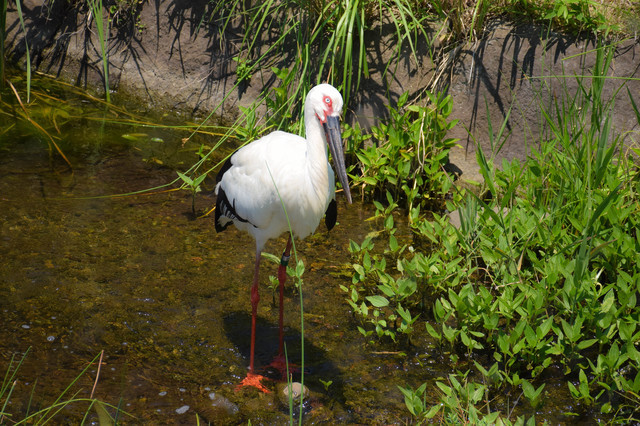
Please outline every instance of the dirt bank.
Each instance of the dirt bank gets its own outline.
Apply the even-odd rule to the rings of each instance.
[[[578,88],[575,79],[567,76],[588,74],[595,58],[593,41],[550,32],[545,28],[532,25],[515,25],[494,21],[480,41],[461,47],[450,67],[440,68],[430,60],[424,48],[419,47],[418,65],[409,55],[398,58],[396,75],[384,84],[382,76],[393,46],[378,37],[368,47],[371,75],[362,85],[351,106],[351,116],[368,126],[387,111],[384,105],[395,100],[405,91],[417,95],[435,75],[441,75],[438,84],[452,95],[454,103],[452,118],[460,120],[452,135],[461,139],[462,148],[452,151],[451,161],[463,170],[463,179],[480,180],[476,171],[474,149],[477,142],[490,151],[489,118],[495,130],[509,113],[507,140],[497,158],[522,157],[534,143],[543,123],[539,103],[550,105],[565,89],[572,93]],[[235,86],[236,78],[234,57],[238,55],[243,33],[231,24],[223,30],[214,22],[201,19],[208,14],[209,1],[160,1],[144,2],[139,11],[140,21],[124,22],[112,29],[109,39],[110,83],[120,97],[134,96],[153,109],[165,109],[177,113],[203,114],[224,101],[221,116],[234,117],[240,105],[248,105],[264,88],[277,83],[269,66],[253,74],[251,83],[240,91]],[[80,5],[71,5],[66,2],[45,2],[30,0],[24,2],[23,9],[32,62],[37,70],[98,92],[103,88],[101,53],[94,23]],[[610,75],[617,77],[638,78],[640,61],[637,42],[630,40],[619,44]],[[10,8],[8,15],[8,54],[12,61],[25,63],[24,37],[15,9]],[[617,92],[613,125],[620,131],[637,131],[638,126],[626,89]],[[640,80],[611,79],[607,83],[606,93],[612,95],[624,84],[640,100]],[[637,144],[634,132],[627,135],[628,144]],[[281,67],[291,66],[283,56],[276,64]]]

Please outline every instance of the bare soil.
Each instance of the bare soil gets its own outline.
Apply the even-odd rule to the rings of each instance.
[[[573,94],[578,87],[574,75],[589,75],[595,56],[593,40],[551,32],[546,27],[492,21],[480,41],[469,43],[433,62],[427,54],[426,46],[418,46],[418,63],[405,51],[390,68],[397,70],[393,78],[383,77],[387,63],[393,56],[393,36],[371,37],[367,47],[371,74],[355,95],[348,118],[369,127],[386,114],[386,104],[393,104],[405,90],[416,96],[437,78],[437,87],[451,94],[454,106],[451,118],[460,120],[451,135],[460,139],[460,147],[451,152],[451,162],[462,171],[463,180],[480,181],[475,160],[475,145],[480,144],[490,153],[489,123],[497,130],[506,117],[507,140],[495,159],[523,158],[537,142],[544,121],[540,112],[540,104],[549,105],[566,90]],[[238,55],[243,34],[238,23],[232,23],[223,30],[217,23],[201,18],[210,14],[208,0],[143,2],[139,13],[140,21],[122,21],[110,31],[108,48],[110,72],[109,79],[115,97],[121,101],[132,99],[150,109],[163,109],[170,113],[202,116],[221,104],[216,113],[224,119],[230,119],[238,114],[238,106],[249,105],[264,89],[278,83],[269,66],[254,74],[249,84],[235,87],[236,78],[234,57]],[[101,55],[95,24],[81,4],[28,0],[22,5],[33,66],[40,71],[99,93],[104,88]],[[638,146],[638,123],[629,98],[630,92],[640,104],[640,52],[636,40],[627,40],[618,44],[610,75],[619,78],[607,80],[606,95],[615,96],[614,125],[617,131],[626,132],[627,145]],[[8,55],[14,62],[25,64],[25,45],[16,10],[10,7],[8,14]],[[281,52],[270,63],[282,67],[290,66],[293,60],[291,52]],[[390,23],[383,23],[372,31],[393,34]],[[264,46],[270,46],[269,34],[263,37]]]

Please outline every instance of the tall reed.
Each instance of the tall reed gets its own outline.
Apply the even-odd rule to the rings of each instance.
[[[6,24],[7,0],[0,0],[0,90],[4,89],[5,60],[5,44]]]
[[[88,3],[95,22],[100,45],[102,60],[106,102],[110,102],[109,71],[109,64],[107,43],[109,32],[109,23],[108,16],[105,17],[102,0],[88,0]]]
[[[305,2],[298,0],[287,2],[268,1],[251,6],[237,0],[224,6],[215,8],[210,19],[219,22],[221,28],[227,28],[234,18],[241,17],[243,23],[240,31],[244,32],[241,51],[236,60],[241,66],[237,67],[238,80],[248,80],[254,70],[270,67],[283,82],[278,89],[282,88],[281,97],[287,101],[282,119],[272,121],[277,127],[290,121],[290,115],[300,115],[303,103],[295,100],[304,98],[304,94],[316,83],[328,82],[339,88],[347,105],[350,101],[352,91],[357,91],[363,78],[369,77],[367,48],[375,34],[370,31],[371,27],[390,23],[395,28],[393,54],[383,73],[386,79],[391,62],[402,54],[406,45],[414,63],[419,66],[417,47],[419,38],[423,43],[429,43],[420,13],[410,0],[340,0],[329,2]],[[264,34],[278,33],[278,39],[269,43],[268,49],[295,52],[292,63],[283,69],[274,69],[272,55],[263,55]]]
[[[30,101],[31,87],[31,67],[30,54],[26,28],[24,21],[21,5],[19,0],[16,0],[16,6],[20,22],[21,27],[24,34],[25,49],[26,63],[26,74],[27,96],[27,103],[31,102]]]

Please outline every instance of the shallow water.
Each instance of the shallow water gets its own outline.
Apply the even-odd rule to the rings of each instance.
[[[252,238],[231,228],[217,235],[210,216],[193,218],[190,193],[158,190],[151,194],[115,196],[165,185],[196,161],[200,145],[213,146],[212,136],[197,135],[184,145],[188,131],[113,122],[129,116],[49,82],[39,88],[30,112],[54,138],[73,166],[71,170],[42,133],[21,119],[18,105],[0,112],[0,372],[13,371],[21,355],[30,349],[18,372],[7,410],[19,417],[51,405],[74,382],[64,397],[89,398],[95,385],[95,397],[113,406],[106,409],[125,424],[195,424],[198,420],[215,424],[283,424],[289,421],[289,409],[279,396],[281,383],[277,380],[266,383],[274,392],[265,395],[252,389],[235,390],[248,369],[250,321],[249,289],[253,274],[254,244]],[[328,233],[321,224],[316,234],[297,244],[298,254],[306,266],[302,291],[304,310],[304,347],[299,294],[289,278],[285,299],[286,348],[291,362],[299,367],[304,357],[304,382],[310,389],[310,397],[302,407],[306,424],[404,424],[412,422],[397,385],[416,387],[428,381],[427,406],[437,402],[435,378],[446,382],[447,374],[467,366],[452,366],[446,353],[436,348],[423,329],[415,329],[411,347],[396,348],[370,343],[357,330],[357,322],[339,286],[351,283],[350,239],[360,243],[368,233],[381,227],[368,219],[373,214],[372,207],[358,202],[348,206],[339,194],[338,225]],[[277,265],[264,258],[262,265],[256,367],[267,366],[277,353],[277,308],[268,277],[276,274]],[[561,374],[547,379],[548,404],[536,415],[555,424],[567,419],[561,414],[573,408]],[[513,405],[524,397],[514,392],[491,401],[492,409],[514,414],[535,414],[528,404]],[[78,423],[86,414],[88,403],[72,403],[56,415],[54,423]],[[195,208],[202,213],[213,207],[214,198],[200,194]],[[284,247],[285,239],[269,242],[266,251],[278,255]],[[98,423],[97,410],[90,409],[86,419]],[[91,361],[103,351],[101,368]],[[220,152],[230,152],[233,146],[223,146]],[[210,179],[204,189],[213,189]],[[303,378],[297,370],[294,381]]]
[[[71,171],[54,149],[49,149],[46,137],[9,115],[0,115],[0,253],[0,356],[2,371],[7,371],[10,359],[31,349],[19,369],[8,412],[25,414],[50,405],[100,352],[104,351],[94,396],[136,417],[119,416],[124,423],[159,422],[195,424],[197,417],[213,423],[284,423],[290,412],[277,396],[277,381],[267,383],[275,392],[265,395],[250,389],[234,390],[248,368],[250,310],[249,293],[254,256],[253,239],[232,229],[216,235],[211,217],[192,218],[190,194],[182,191],[116,197],[112,196],[165,185],[198,159],[195,153],[201,143],[212,145],[214,141],[200,136],[182,146],[183,132],[100,122],[101,106],[57,91],[55,96],[64,96],[64,112],[81,110],[84,118],[74,119],[56,111],[55,102],[40,116],[73,166]],[[302,293],[304,305],[304,381],[312,393],[304,408],[306,423],[402,423],[410,419],[397,385],[417,385],[438,374],[432,361],[417,369],[413,366],[425,355],[381,351],[361,337],[339,284],[350,284],[349,239],[361,241],[374,225],[366,220],[373,212],[359,202],[349,206],[339,197],[339,223],[330,234],[321,226],[316,234],[297,244],[298,254],[306,266]],[[277,311],[267,277],[276,273],[276,265],[265,259],[262,268],[256,364],[266,366],[277,353]],[[291,363],[301,365],[300,297],[289,278],[285,304],[286,344]],[[95,362],[69,391],[88,398],[99,370]],[[74,422],[83,417],[87,404],[76,403],[61,411],[55,421]],[[206,212],[215,200],[204,195],[197,197],[196,209]],[[284,238],[267,245],[267,251],[278,254],[284,246]],[[96,411],[90,410],[88,418],[97,421]]]

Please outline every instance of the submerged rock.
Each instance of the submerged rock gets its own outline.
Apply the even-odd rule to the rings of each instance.
[[[178,414],[183,414],[187,412],[190,408],[190,406],[188,405],[184,405],[174,411]]]
[[[309,396],[309,389],[305,386],[298,382],[294,382],[290,383],[284,383],[279,391],[279,395],[282,401],[287,405],[290,397],[295,401],[299,403],[299,398],[307,399]]]
[[[225,412],[229,415],[233,415],[238,414],[239,410],[238,406],[225,397],[221,395],[211,391],[208,395],[211,401],[211,407],[214,407]]]

